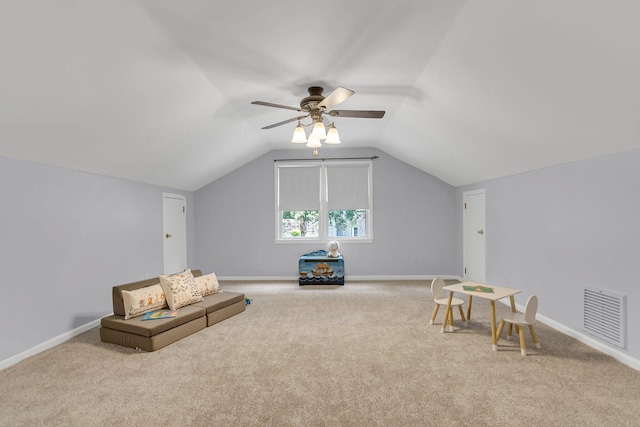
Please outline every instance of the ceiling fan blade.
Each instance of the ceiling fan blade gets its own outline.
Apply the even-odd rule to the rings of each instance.
[[[319,108],[324,109],[329,109],[343,102],[354,94],[354,91],[343,87],[339,87],[336,89],[322,100],[318,105]]]
[[[287,106],[283,105],[266,102],[260,101],[254,101],[250,103],[252,104],[266,106],[271,107],[287,109],[297,111],[305,111],[301,109],[300,108]]]
[[[364,118],[374,118],[378,119],[384,117],[386,111],[376,110],[333,110],[327,113],[327,114],[333,117],[341,117]]]
[[[305,116],[301,116],[293,118],[280,122],[267,126],[266,126],[261,129],[269,129],[285,124],[296,121],[301,120],[309,116],[310,115],[303,115]]]

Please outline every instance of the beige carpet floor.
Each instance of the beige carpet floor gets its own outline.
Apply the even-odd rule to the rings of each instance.
[[[244,312],[151,354],[99,342],[98,327],[0,372],[0,426],[8,426],[416,426],[640,426],[640,372],[542,324],[536,325],[542,349],[534,349],[528,334],[529,356],[521,357],[518,341],[501,338],[498,352],[491,351],[488,302],[481,300],[474,301],[472,320],[467,328],[458,327],[455,333],[440,333],[440,325],[428,325],[433,306],[427,282],[356,282],[338,286],[299,287],[296,282],[223,283],[223,289],[244,292],[253,300]],[[498,303],[498,316],[508,313],[508,307]]]

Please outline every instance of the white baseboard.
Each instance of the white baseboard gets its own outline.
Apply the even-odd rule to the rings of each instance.
[[[352,281],[399,281],[426,280],[431,281],[436,277],[440,277],[446,280],[453,279],[462,280],[459,276],[449,275],[374,275],[370,276],[360,275],[347,275],[345,278],[345,282]],[[263,281],[298,281],[299,277],[297,276],[271,276],[267,277],[255,276],[218,276],[218,281],[254,281],[258,282]]]
[[[258,282],[265,281],[297,281],[299,277],[295,276],[270,276],[266,277],[260,276],[217,276],[218,281],[254,281]]]
[[[612,357],[636,370],[640,371],[640,361],[591,337],[538,313],[535,319],[599,351]],[[60,344],[77,335],[100,325],[100,318],[37,345],[30,349],[4,360],[0,361],[0,370],[5,369],[27,358]],[[346,276],[345,280],[354,281],[417,280],[431,280],[435,277],[441,277],[445,279],[456,279],[463,281],[462,277],[444,275],[440,276],[426,275],[418,275],[416,276]],[[298,281],[298,276],[260,277],[227,276],[217,278],[222,281]],[[519,311],[524,312],[524,307],[516,303],[516,307]],[[510,304],[505,301],[499,301],[506,305]]]
[[[536,319],[545,324],[599,351],[612,357],[636,370],[640,371],[640,360],[631,357],[627,354],[597,340],[590,336],[559,323],[543,315],[537,315]]]
[[[632,357],[621,351],[616,349],[585,334],[538,313],[536,316],[536,320],[559,331],[560,332],[573,338],[597,350],[614,358],[622,363],[627,365],[636,370],[640,371],[640,361]],[[524,312],[524,306],[516,303],[516,309],[521,312]],[[500,302],[506,305],[511,305],[504,300],[500,300]]]
[[[100,325],[101,319],[97,319],[86,324],[80,326],[72,330],[50,339],[31,348],[23,352],[4,360],[0,361],[0,370],[5,369],[27,358],[54,347],[82,333]]]
[[[458,276],[446,275],[377,275],[375,276],[345,276],[345,281],[417,281],[421,280],[428,281],[428,285],[430,286],[431,282],[434,278],[439,277],[446,280],[452,279],[456,279],[460,280]]]

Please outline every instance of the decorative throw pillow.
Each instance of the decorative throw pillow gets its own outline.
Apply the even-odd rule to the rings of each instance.
[[[125,319],[136,317],[148,312],[167,307],[167,303],[165,298],[165,294],[162,287],[158,284],[130,291],[126,290],[121,290],[125,311]]]
[[[209,274],[193,278],[202,296],[217,293],[221,291],[219,285],[219,283],[214,272]]]
[[[164,291],[167,302],[170,309],[175,310],[181,307],[198,302],[203,300],[202,296],[195,283],[193,275],[189,268],[184,272],[171,275],[159,275],[160,283]]]

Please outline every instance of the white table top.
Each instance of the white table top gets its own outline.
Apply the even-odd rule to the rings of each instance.
[[[445,286],[442,289],[449,291],[457,292],[477,297],[495,301],[507,297],[514,295],[521,292],[520,290],[474,282],[464,282]],[[486,292],[468,291],[464,289],[464,286],[478,286],[489,287],[493,289],[493,292]]]

